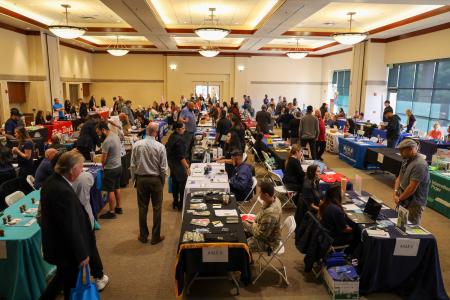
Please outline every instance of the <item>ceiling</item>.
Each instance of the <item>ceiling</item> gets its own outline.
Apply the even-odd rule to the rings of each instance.
[[[67,44],[90,51],[104,51],[107,47],[115,44],[118,35],[119,43],[140,52],[152,52],[173,54],[182,53],[192,54],[209,44],[196,36],[193,30],[201,26],[211,24],[209,8],[215,8],[215,19],[218,25],[231,30],[230,34],[222,40],[211,44],[221,49],[223,54],[232,55],[283,55],[287,51],[297,49],[297,38],[299,48],[310,52],[310,56],[322,56],[349,49],[349,46],[339,45],[331,37],[331,33],[348,31],[349,21],[348,12],[355,12],[352,30],[368,32],[370,38],[382,42],[406,34],[413,34],[417,31],[435,27],[450,28],[450,0],[337,0],[333,1],[317,0],[0,0],[0,27],[31,34],[37,31],[48,31],[47,26],[62,23],[64,19],[62,4],[70,4],[69,24],[86,27],[88,32],[79,40],[61,40]]]

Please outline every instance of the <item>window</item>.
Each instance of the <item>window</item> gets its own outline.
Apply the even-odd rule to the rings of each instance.
[[[348,114],[349,91],[350,83],[350,70],[341,70],[339,71],[334,71],[333,73],[332,82],[334,90],[337,92],[337,99],[336,99],[334,111],[337,112],[339,108],[343,108],[346,114]]]
[[[446,127],[450,125],[450,59],[443,59],[441,60],[396,64],[389,67],[388,88],[388,94],[393,93],[397,93],[396,108],[396,112],[402,120],[402,123],[406,124],[406,118],[405,111],[411,108],[417,120],[416,124],[416,128],[426,132],[430,131],[435,121],[441,124],[442,130],[446,132]]]

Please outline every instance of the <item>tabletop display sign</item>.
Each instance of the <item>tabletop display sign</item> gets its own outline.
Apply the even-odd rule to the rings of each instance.
[[[410,256],[414,257],[417,256],[418,250],[420,243],[420,239],[399,238],[397,238],[396,241],[394,252],[393,256]]]
[[[343,154],[348,158],[352,160],[354,160],[354,148],[348,145],[344,145],[343,150]]]
[[[356,193],[360,196],[362,195],[362,177],[358,175],[355,175],[355,178],[353,188]]]
[[[202,250],[202,261],[205,263],[217,263],[215,262],[227,263],[228,261],[228,247],[203,247]]]
[[[377,160],[378,163],[383,164],[384,159],[384,155],[382,153],[378,153]]]
[[[408,210],[402,206],[399,206],[398,209],[398,215],[397,222],[396,226],[401,230],[404,232],[406,232],[406,228],[408,217]]]

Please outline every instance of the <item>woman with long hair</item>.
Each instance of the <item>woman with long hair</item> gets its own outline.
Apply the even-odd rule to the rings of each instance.
[[[236,132],[229,132],[227,135],[225,142],[224,150],[223,152],[223,156],[217,159],[217,162],[221,163],[225,163],[225,169],[228,175],[228,177],[231,177],[231,175],[234,169],[233,164],[231,157],[231,155],[232,151],[238,149],[239,151],[242,147],[241,146],[239,137]]]
[[[297,193],[301,192],[305,175],[301,165],[301,160],[304,159],[299,145],[293,144],[290,150],[289,157],[285,163],[285,170],[283,180],[283,182],[288,190],[292,191],[296,191]]]
[[[306,205],[308,210],[317,213],[319,209],[320,199],[319,180],[320,182],[320,168],[316,165],[313,164],[308,166],[306,173],[305,180],[304,179],[301,195],[301,200],[303,200]]]
[[[38,110],[35,117],[35,125],[40,125],[45,124],[46,120],[45,122],[44,112],[42,110]]]
[[[32,140],[27,131],[24,127],[19,127],[15,129],[15,136],[17,140],[18,138],[19,143],[18,147],[12,147],[12,153],[17,155],[17,159],[19,168],[19,177],[25,177],[33,174],[33,153],[34,145]]]
[[[353,234],[352,236],[353,229],[349,225],[346,215],[342,206],[342,201],[341,188],[339,184],[335,184],[329,188],[326,192],[324,200],[320,203],[319,208],[319,218],[322,225],[328,230],[330,235],[334,240],[333,245],[337,246],[341,245],[350,244],[353,240]]]

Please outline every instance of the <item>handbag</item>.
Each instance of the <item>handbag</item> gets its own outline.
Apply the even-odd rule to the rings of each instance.
[[[88,265],[84,266],[86,277],[86,283],[83,283],[83,266],[80,268],[75,288],[72,288],[70,292],[70,300],[100,300],[100,296],[99,296],[97,288],[95,284],[91,282],[90,274]]]

